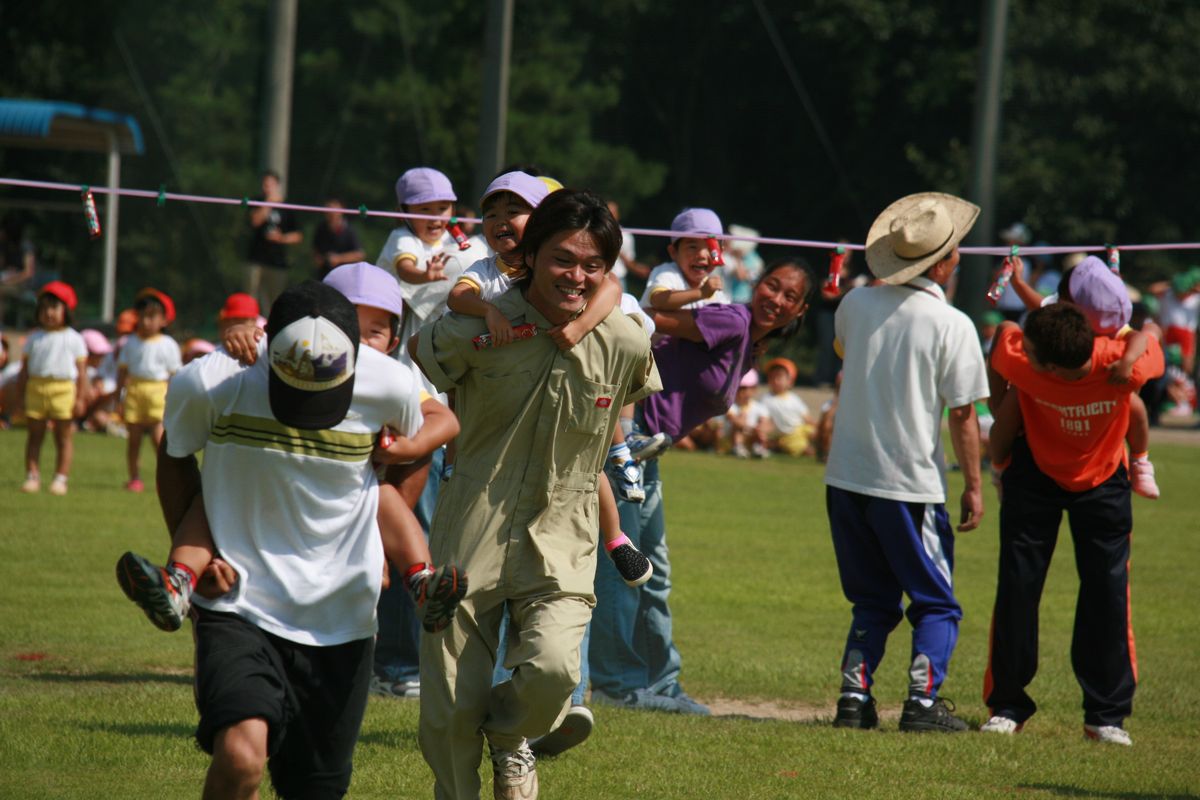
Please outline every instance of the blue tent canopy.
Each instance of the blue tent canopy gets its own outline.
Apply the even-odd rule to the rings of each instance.
[[[116,151],[125,154],[142,154],[144,150],[143,136],[137,121],[131,116],[103,109],[90,108],[73,103],[37,100],[0,98],[0,145],[104,152],[109,153],[115,136]]]

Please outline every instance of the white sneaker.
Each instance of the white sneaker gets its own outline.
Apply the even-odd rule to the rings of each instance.
[[[1084,724],[1084,735],[1086,739],[1104,743],[1131,746],[1132,742],[1130,735],[1121,727],[1108,725],[1098,726]]]
[[[1131,485],[1134,492],[1149,499],[1157,499],[1161,495],[1155,479],[1155,472],[1153,464],[1147,459],[1143,459],[1131,461],[1130,468],[1130,475]]]
[[[1015,734],[1023,728],[1023,724],[1019,723],[1012,719],[1001,715],[994,715],[979,728],[981,732],[995,733],[1009,735]]]
[[[580,744],[588,738],[594,726],[594,717],[590,709],[582,705],[572,705],[561,724],[545,736],[530,741],[530,748],[537,758],[556,756]]]
[[[536,800],[538,793],[538,779],[536,769],[536,759],[527,742],[523,740],[520,747],[513,751],[494,751],[491,756],[493,764],[494,786],[494,800]]]
[[[50,494],[58,496],[66,495],[68,491],[67,478],[60,476],[55,476],[50,485],[49,490]]]

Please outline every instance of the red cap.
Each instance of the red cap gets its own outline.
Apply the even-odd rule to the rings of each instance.
[[[245,293],[233,293],[227,299],[219,314],[219,319],[255,319],[260,316],[260,308],[258,302],[252,295]]]
[[[77,296],[75,290],[69,285],[61,281],[56,280],[49,282],[43,286],[39,292],[39,296],[42,294],[49,294],[59,299],[73,312],[77,306]]]
[[[119,313],[115,325],[116,334],[123,335],[132,333],[135,329],[137,324],[138,316],[137,312],[132,309],[124,309]]]
[[[165,293],[159,290],[149,287],[147,287],[138,292],[134,299],[140,299],[147,296],[151,296],[155,298],[163,305],[165,314],[166,323],[169,325],[175,320],[176,312],[174,304],[171,298]]]

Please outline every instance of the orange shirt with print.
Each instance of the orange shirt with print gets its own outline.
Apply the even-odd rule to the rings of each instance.
[[[1024,349],[1022,331],[1014,327],[1002,330],[993,348],[991,363],[997,372],[1020,391],[1019,402],[1028,443],[1037,466],[1064,489],[1075,492],[1091,489],[1107,480],[1126,459],[1124,440],[1128,428],[1130,395],[1147,381],[1162,374],[1164,369],[1163,353],[1156,337],[1148,337],[1146,352],[1135,361],[1130,382],[1122,385],[1109,383],[1107,366],[1121,358],[1125,350],[1125,341],[1099,336],[1094,339],[1090,373],[1081,379],[1072,381],[1034,370]]]

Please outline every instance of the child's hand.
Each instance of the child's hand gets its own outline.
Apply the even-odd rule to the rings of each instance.
[[[1013,266],[1012,280],[1024,280],[1024,265],[1023,260],[1020,256],[1010,258]]]
[[[82,397],[77,397],[73,407],[72,418],[77,420],[81,418],[86,410],[86,400]]]
[[[373,460],[378,463],[388,465],[412,462],[424,455],[414,444],[413,440],[398,434],[386,426],[379,434],[377,445],[374,451]]]
[[[511,323],[495,306],[489,306],[485,314],[485,321],[492,339],[491,343],[493,347],[499,347],[513,342],[513,331]]]
[[[585,329],[578,319],[574,319],[563,324],[550,328],[547,333],[561,350],[568,350],[577,345],[589,331]]]
[[[723,288],[723,284],[721,276],[715,273],[711,273],[700,285],[701,296],[706,299],[712,297],[715,293]]]
[[[1107,366],[1108,374],[1108,383],[1120,385],[1130,382],[1132,375],[1133,363],[1123,358]]]
[[[237,582],[238,577],[236,572],[229,564],[219,557],[214,557],[198,578],[195,593],[208,599],[215,599],[229,592]]]
[[[258,328],[252,323],[241,323],[227,328],[222,338],[222,345],[227,352],[244,366],[251,366],[257,361],[257,344],[264,334],[263,330]]]
[[[445,265],[449,257],[445,252],[436,254],[429,259],[427,263],[426,276],[427,282],[431,282],[447,280],[445,273]]]

